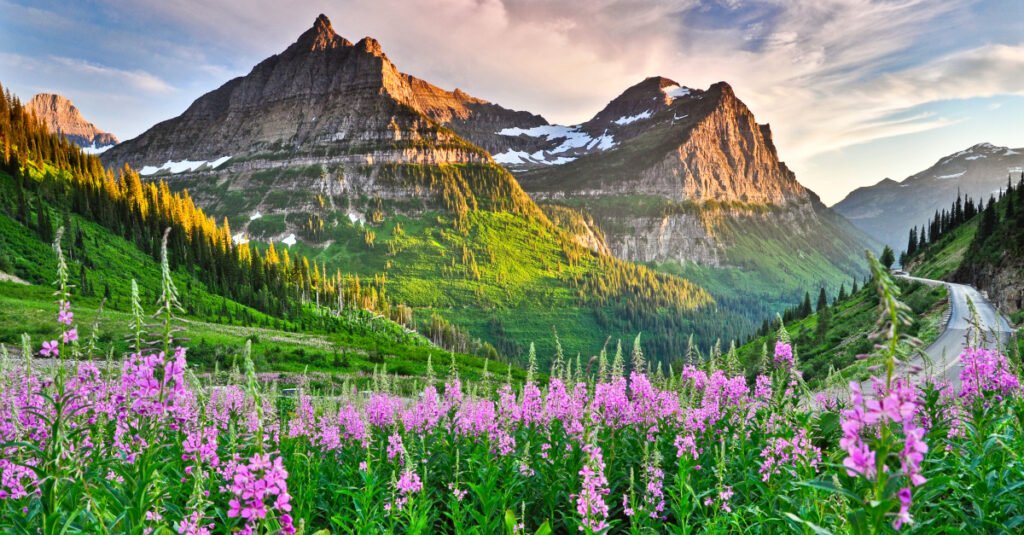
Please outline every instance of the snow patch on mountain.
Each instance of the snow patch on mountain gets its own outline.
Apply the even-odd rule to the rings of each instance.
[[[104,153],[115,145],[111,144],[106,145],[97,147],[98,146],[94,143],[90,146],[81,148],[82,152],[89,155],[98,155]]]
[[[935,178],[941,180],[957,178],[962,176],[967,172],[965,171],[961,171],[961,172],[953,174],[937,176],[935,176]]]
[[[257,220],[255,219],[259,219],[263,216],[262,215],[258,210],[251,215],[250,216],[250,221]]]
[[[519,165],[533,162],[530,154],[524,151],[517,151],[510,148],[508,151],[494,155],[493,159],[498,163],[510,165]]]
[[[505,128],[498,132],[497,135],[510,136],[518,136],[523,135],[531,137],[544,137],[549,140],[565,138],[574,132],[578,132],[579,125],[570,127],[559,125],[542,125],[526,129],[519,127]]]
[[[178,174],[184,172],[194,172],[205,165],[210,169],[215,169],[229,160],[232,156],[225,156],[212,161],[201,160],[195,161],[188,160],[172,161],[168,161],[160,166],[144,166],[139,172],[140,175],[147,176],[153,175],[159,172],[166,171],[174,174]]]
[[[297,240],[295,234],[293,233],[288,236],[282,240],[280,241],[284,244],[290,246],[294,246],[297,242]]]
[[[684,87],[676,85],[672,85],[661,88],[661,89],[668,97],[674,99],[684,97],[689,95],[691,91],[689,88]]]
[[[647,119],[651,117],[653,113],[650,109],[639,114],[631,116],[624,116],[612,121],[616,124],[621,126],[631,124],[638,121]]]

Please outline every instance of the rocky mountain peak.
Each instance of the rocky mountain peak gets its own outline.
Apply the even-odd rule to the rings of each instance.
[[[642,118],[647,118],[671,106],[674,100],[679,97],[688,95],[691,91],[670,79],[659,76],[652,76],[628,88],[624,92],[614,99],[592,119],[591,123],[599,124],[601,128],[615,124],[620,126],[634,122]]]
[[[314,22],[313,26],[301,35],[293,46],[310,51],[320,51],[333,49],[345,46],[352,46],[351,42],[339,36],[334,30],[328,17],[321,13]]]
[[[386,57],[383,51],[383,48],[379,41],[371,37],[367,36],[360,40],[355,46],[358,49],[365,53],[375,56],[382,57]]]
[[[78,108],[67,98],[58,94],[43,93],[35,95],[26,105],[29,110],[46,125],[47,129],[55,133],[61,134],[78,145],[95,152],[99,152],[119,142],[114,135],[98,129],[95,125],[84,118]]]

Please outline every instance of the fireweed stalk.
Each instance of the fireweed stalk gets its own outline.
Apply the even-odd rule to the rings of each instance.
[[[921,405],[917,391],[906,379],[894,377],[900,357],[900,329],[909,324],[906,306],[899,301],[899,290],[887,272],[869,252],[868,258],[882,304],[879,328],[888,337],[884,349],[885,379],[872,378],[873,395],[865,397],[858,382],[850,383],[851,408],[841,411],[842,438],[839,444],[846,454],[843,464],[848,475],[862,482],[863,502],[850,515],[851,525],[856,533],[879,533],[888,520],[896,531],[913,522],[910,509],[913,503],[913,489],[928,481],[922,474],[922,463],[929,448],[924,440],[926,431],[921,425],[919,413]]]

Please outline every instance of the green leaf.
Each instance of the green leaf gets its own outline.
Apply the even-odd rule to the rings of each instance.
[[[832,482],[823,480],[810,480],[812,481],[797,482],[796,485],[819,489],[834,493],[839,493],[851,499],[860,502],[861,497],[848,490],[840,487],[836,487]]]

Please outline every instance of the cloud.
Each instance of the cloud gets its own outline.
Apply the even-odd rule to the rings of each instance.
[[[82,60],[64,57],[50,56],[50,60],[71,70],[79,73],[84,77],[93,77],[105,80],[109,83],[120,84],[125,84],[142,92],[159,94],[173,91],[174,87],[154,75],[142,70],[125,70],[92,63]]]

